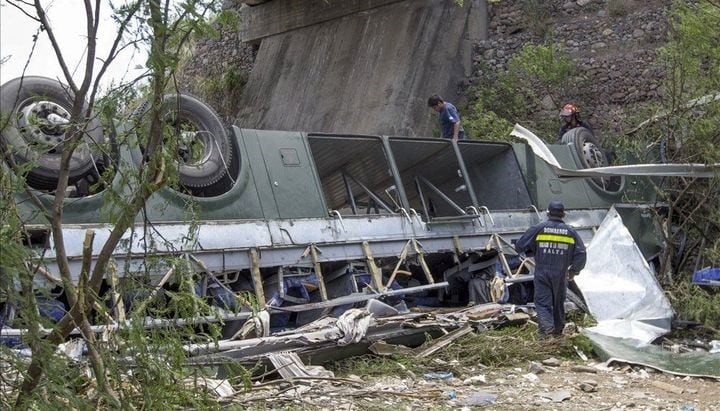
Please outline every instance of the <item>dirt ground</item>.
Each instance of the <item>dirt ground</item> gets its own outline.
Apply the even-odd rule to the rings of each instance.
[[[579,361],[559,360],[559,365],[553,366],[531,363],[525,368],[465,368],[458,371],[463,377],[444,379],[428,379],[425,374],[400,378],[387,376],[364,378],[351,375],[342,383],[323,381],[314,382],[300,394],[280,389],[275,394],[247,402],[245,406],[255,409],[373,410],[377,409],[400,410],[449,410],[481,408],[497,410],[541,409],[546,410],[683,410],[720,410],[720,380],[672,376],[641,367],[632,367],[620,364],[607,367],[603,364]],[[585,365],[597,372],[574,370],[579,365]],[[452,364],[437,364],[444,369],[452,368]],[[556,394],[555,400],[549,398]]]

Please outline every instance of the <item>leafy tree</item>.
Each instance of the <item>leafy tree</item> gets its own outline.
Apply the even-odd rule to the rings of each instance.
[[[650,159],[656,161],[686,163],[720,163],[720,65],[720,4],[709,0],[694,2],[677,1],[672,6],[669,42],[658,52],[665,70],[664,94],[656,114],[631,131],[622,143],[627,147],[635,147],[637,156],[646,157],[647,146],[654,149]],[[702,290],[692,290],[686,285],[692,272],[703,266],[720,266],[720,176],[712,179],[696,179],[676,178],[657,181],[657,190],[661,202],[667,205],[658,216],[664,238],[665,246],[658,259],[659,279],[673,290],[674,304],[685,318],[696,319],[717,326],[720,322],[711,307],[716,304],[717,298]]]
[[[26,408],[51,401],[73,408],[86,408],[91,397],[98,403],[118,407],[127,400],[152,406],[152,399],[168,401],[161,404],[186,404],[202,405],[203,397],[185,393],[182,379],[189,371],[185,370],[181,336],[196,333],[192,328],[159,329],[148,335],[141,324],[146,311],[166,310],[165,306],[152,298],[131,314],[137,320],[128,328],[116,332],[106,341],[98,340],[89,320],[108,317],[100,290],[107,273],[113,271],[113,252],[120,247],[123,234],[134,225],[150,196],[166,185],[177,181],[177,171],[171,166],[176,158],[180,133],[179,125],[167,124],[163,97],[168,90],[177,90],[174,77],[181,51],[193,33],[208,29],[206,17],[220,8],[220,0],[189,0],[179,1],[135,0],[111,7],[116,25],[115,39],[108,55],[99,56],[96,41],[103,2],[86,1],[84,21],[87,29],[87,47],[82,78],[78,82],[74,79],[47,12],[48,5],[38,1],[9,0],[7,4],[20,10],[39,27],[39,33],[49,39],[73,101],[62,143],[60,168],[52,202],[48,208],[24,179],[33,164],[17,164],[12,149],[2,138],[2,153],[12,173],[1,173],[0,190],[2,197],[0,239],[0,297],[19,302],[28,332],[23,338],[33,354],[23,377],[14,406]],[[63,236],[63,215],[73,153],[86,142],[97,115],[104,117],[107,128],[140,92],[148,104],[133,117],[114,143],[141,145],[146,163],[135,173],[118,161],[107,169],[120,174],[125,190],[117,193],[110,187],[103,192],[114,224],[108,238],[95,253],[92,247],[95,232],[87,230],[81,272],[72,274]],[[14,200],[21,191],[41,210],[53,237],[60,278],[54,278],[42,268],[42,261],[30,263],[29,248],[22,244],[29,239]],[[123,84],[101,97],[100,90],[106,71],[121,51],[130,47],[147,48],[147,73],[129,84]],[[213,313],[208,306],[194,295],[192,278],[194,271],[186,258],[164,261],[173,266],[180,285],[173,299],[175,314],[190,317]],[[67,360],[56,354],[56,349],[78,327],[87,346],[94,377],[90,383],[98,389],[78,396],[76,392],[88,383],[80,368],[68,367]],[[51,323],[37,315],[41,290],[36,289],[33,278],[38,274],[61,286],[71,309],[56,323]],[[111,157],[112,145],[99,144],[94,148]],[[142,372],[128,373],[130,357]],[[13,119],[6,115],[0,125],[4,132]],[[219,334],[216,326],[205,329],[211,337]],[[9,406],[12,399],[1,398],[0,406]],[[23,361],[16,361],[14,367],[23,367]],[[20,293],[15,293],[15,284],[20,284]]]

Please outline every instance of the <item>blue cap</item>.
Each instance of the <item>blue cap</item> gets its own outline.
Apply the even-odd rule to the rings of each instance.
[[[554,200],[549,203],[547,210],[548,214],[555,216],[561,217],[564,216],[564,206],[562,202],[555,200]]]

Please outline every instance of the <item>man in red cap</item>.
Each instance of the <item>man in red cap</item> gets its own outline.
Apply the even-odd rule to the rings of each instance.
[[[564,304],[566,297],[568,282],[584,268],[586,261],[586,251],[583,241],[575,230],[563,222],[564,212],[564,205],[559,201],[550,201],[547,212],[548,220],[529,228],[516,243],[515,247],[518,252],[532,254],[535,260],[534,284],[534,300],[540,337],[544,338],[562,334],[565,323],[565,315]]]
[[[558,141],[560,141],[565,133],[570,130],[577,127],[582,127],[587,128],[594,136],[594,132],[592,128],[589,123],[580,120],[579,114],[579,110],[575,104],[568,104],[564,105],[559,114],[562,119],[563,119],[563,123],[559,130]]]

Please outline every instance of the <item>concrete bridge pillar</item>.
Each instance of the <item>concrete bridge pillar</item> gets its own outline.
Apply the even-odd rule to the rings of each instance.
[[[242,13],[243,28],[241,32],[243,41],[260,43],[254,67],[242,97],[236,124],[248,128],[344,133],[382,134],[408,136],[430,136],[435,129],[436,118],[426,105],[427,96],[437,92],[450,101],[457,101],[462,80],[469,76],[472,65],[472,44],[487,36],[487,7],[484,0],[465,0],[462,8],[450,0],[273,0],[251,7],[244,7]]]

